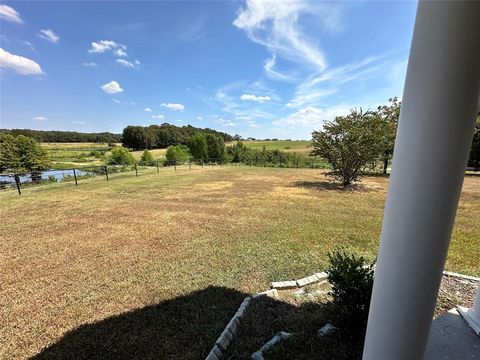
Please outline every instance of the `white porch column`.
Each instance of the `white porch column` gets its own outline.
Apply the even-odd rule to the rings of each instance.
[[[480,283],[476,293],[476,298],[473,307],[468,309],[463,307],[458,307],[459,312],[464,318],[475,332],[476,334],[480,336]]]
[[[415,360],[423,357],[462,185],[480,97],[480,1],[419,1],[408,66],[389,188],[385,211],[363,358],[365,360]]]

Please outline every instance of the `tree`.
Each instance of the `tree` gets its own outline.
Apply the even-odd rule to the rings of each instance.
[[[19,165],[19,161],[17,148],[15,139],[12,135],[8,134],[0,134],[0,173],[8,169],[16,169]]]
[[[172,145],[167,148],[166,157],[170,162],[183,162],[187,160],[188,160],[188,149],[186,146],[182,145]]]
[[[146,133],[144,128],[140,126],[128,126],[123,130],[122,141],[123,145],[128,148],[131,148],[135,150],[147,149],[147,138]]]
[[[476,169],[480,169],[480,112],[477,116],[477,117],[474,136],[472,140],[472,144],[469,156],[468,165],[475,168]]]
[[[121,165],[130,165],[135,163],[135,160],[132,154],[126,148],[122,147],[116,147],[111,150],[111,153],[108,160],[109,165],[110,164]]]
[[[349,115],[335,118],[333,122],[326,122],[322,130],[312,132],[312,144],[313,148],[312,155],[317,155],[325,159],[331,165],[332,170],[328,175],[340,181],[343,186],[346,187],[357,181],[366,168],[366,165],[374,161],[380,155],[384,148],[383,144],[379,139],[379,135],[385,131],[385,124],[375,113],[369,112],[364,112],[361,109],[357,110],[352,110]]]
[[[47,151],[43,148],[32,138],[21,135],[16,138],[16,145],[18,160],[18,165],[16,170],[23,171],[25,170],[31,172],[35,173],[50,168],[51,163],[47,156]]]
[[[223,138],[212,134],[207,133],[206,135],[205,133],[205,139],[207,144],[207,148],[208,158],[212,159],[216,159],[222,161],[225,159],[226,151],[224,142]]]
[[[392,158],[393,154],[398,123],[400,111],[401,103],[397,97],[389,98],[389,104],[377,107],[377,113],[381,120],[385,122],[385,130],[380,136],[379,141],[382,141],[384,148],[382,156],[383,156],[383,174],[387,174],[387,170],[389,161]]]
[[[192,157],[196,160],[203,160],[207,158],[208,156],[208,148],[207,143],[205,137],[202,133],[196,133],[190,138],[189,143],[190,153],[191,151]]]
[[[146,150],[143,151],[141,158],[141,162],[144,163],[150,164],[153,163],[154,160],[152,155],[150,151]]]

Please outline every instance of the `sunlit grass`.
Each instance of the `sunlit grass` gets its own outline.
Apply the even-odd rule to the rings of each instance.
[[[328,252],[338,246],[345,246],[373,259],[376,253],[388,181],[382,177],[365,178],[360,189],[343,191],[328,185],[323,174],[317,170],[237,167],[195,167],[191,170],[184,166],[178,168],[143,169],[137,178],[132,172],[112,174],[108,182],[102,176],[80,180],[78,188],[71,182],[26,188],[20,196],[13,191],[0,193],[0,269],[0,358],[11,359],[31,356],[58,339],[66,332],[82,324],[94,322],[109,316],[187,294],[211,286],[222,286],[250,293],[267,289],[269,281],[296,278],[324,269]],[[480,276],[480,226],[480,177],[466,177],[447,263],[449,270]]]

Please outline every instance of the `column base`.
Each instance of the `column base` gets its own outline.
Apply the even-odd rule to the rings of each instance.
[[[457,309],[460,314],[470,326],[479,337],[480,335],[480,313],[473,308],[467,308],[459,306]]]

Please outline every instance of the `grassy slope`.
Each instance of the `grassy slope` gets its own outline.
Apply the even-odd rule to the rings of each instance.
[[[267,150],[277,150],[290,152],[309,153],[312,149],[308,147],[312,142],[305,140],[291,141],[281,140],[276,141],[244,141],[243,144],[253,149],[262,150],[264,145]],[[235,144],[235,142],[227,143],[227,145]]]
[[[232,167],[216,168],[206,167],[191,170],[162,168],[159,175],[152,169],[144,170],[138,178],[129,173],[112,175],[109,183],[101,177],[81,181],[76,189],[71,182],[25,189],[21,197],[12,191],[0,194],[0,269],[0,359],[22,358],[35,354],[43,347],[60,339],[64,333],[83,324],[90,323],[133,309],[139,309],[213,286],[239,290],[246,294],[268,288],[269,281],[300,277],[325,267],[327,252],[342,244],[373,258],[376,250],[386,192],[387,179],[383,178],[370,178],[363,180],[363,190],[339,191],[325,185],[323,175],[313,170]],[[480,237],[480,178],[468,177],[465,181],[447,264],[449,270],[479,275]],[[191,349],[192,353],[170,358],[200,358],[214,341],[231,314],[208,324],[203,321],[193,332],[202,332]],[[223,304],[235,308],[239,296],[233,295]]]

